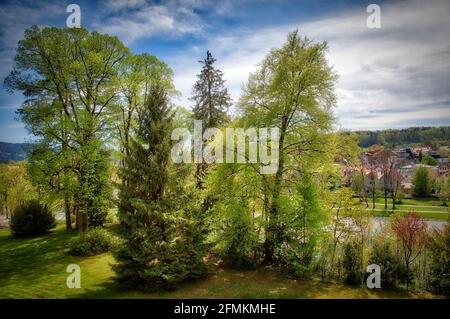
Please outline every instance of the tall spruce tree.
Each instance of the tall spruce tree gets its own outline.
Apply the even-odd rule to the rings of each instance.
[[[130,151],[125,159],[120,175],[128,181],[120,186],[119,216],[122,226],[122,233],[125,240],[124,246],[116,255],[118,262],[115,269],[119,283],[126,287],[131,287],[149,291],[174,288],[175,284],[187,278],[196,277],[202,273],[202,259],[196,250],[195,244],[189,236],[195,227],[189,218],[189,213],[185,211],[187,196],[183,196],[182,182],[178,173],[171,170],[169,161],[172,143],[170,138],[171,134],[173,113],[169,104],[169,99],[166,91],[162,85],[153,83],[146,101],[138,116],[138,127],[130,140]]]
[[[214,64],[216,60],[208,50],[206,57],[203,61],[199,61],[202,65],[201,73],[197,75],[198,79],[193,88],[193,93],[191,100],[195,101],[195,105],[193,111],[195,120],[202,120],[204,127],[208,128],[220,126],[227,122],[228,119],[227,114],[228,109],[231,105],[231,99],[227,89],[224,85],[223,72],[219,69],[215,68]],[[203,182],[208,166],[203,163],[197,164],[196,172],[197,188],[203,188]]]

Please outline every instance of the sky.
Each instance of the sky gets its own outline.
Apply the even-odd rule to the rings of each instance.
[[[450,124],[450,1],[375,1],[334,1],[312,0],[307,1],[231,0],[186,0],[152,1],[148,0],[66,1],[56,0],[0,1],[0,82],[12,71],[17,42],[23,37],[24,30],[32,25],[65,27],[68,14],[65,10],[70,3],[79,4],[81,11],[81,25],[90,30],[116,35],[135,53],[149,52],[168,64],[174,72],[174,83],[181,95],[173,100],[176,105],[193,108],[189,97],[201,67],[198,62],[209,49],[217,60],[216,64],[224,73],[225,83],[234,102],[238,102],[242,87],[270,49],[281,46],[285,42],[288,32],[298,29],[300,33],[317,42],[327,41],[329,48],[327,59],[339,76],[336,86],[337,102],[334,111],[338,128],[353,130],[370,130],[419,126],[441,126]],[[0,141],[21,142],[29,140],[30,136],[15,113],[23,101],[21,93],[8,94],[2,85],[0,91]],[[366,20],[372,13],[367,11],[367,6],[372,3],[379,5],[381,28],[368,28]]]

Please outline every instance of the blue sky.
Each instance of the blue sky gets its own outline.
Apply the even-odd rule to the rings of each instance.
[[[147,0],[72,1],[0,1],[0,77],[2,81],[12,68],[15,46],[26,28],[33,24],[64,27],[67,16],[66,7],[73,2],[81,7],[81,25],[89,29],[116,35],[136,53],[151,52],[173,68],[175,85],[182,95],[174,100],[175,104],[190,108],[193,104],[188,99],[199,69],[198,61],[209,49],[217,59],[217,64],[224,72],[227,85],[234,101],[238,101],[242,85],[271,48],[279,46],[284,42],[288,32],[295,29],[317,41],[327,41],[329,45],[328,60],[340,76],[336,88],[338,99],[335,111],[338,126],[347,129],[375,129],[438,125],[450,125],[450,19],[450,1],[313,1],[223,0],[151,1]],[[22,142],[30,137],[21,123],[15,120],[15,112],[22,102],[21,93],[10,95],[0,87],[0,141]],[[366,8],[369,3],[377,3],[381,9],[381,29],[368,29],[366,23],[367,15]]]

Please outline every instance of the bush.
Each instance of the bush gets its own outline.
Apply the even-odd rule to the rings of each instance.
[[[356,242],[351,242],[346,244],[344,249],[343,264],[346,276],[345,279],[346,283],[353,285],[360,285],[362,282],[362,271],[361,267],[362,259],[362,249],[361,245]]]
[[[17,207],[13,212],[11,219],[10,228],[14,236],[32,236],[44,234],[46,233],[56,225],[54,217],[49,209],[47,205],[42,205],[37,201],[31,200]]]
[[[258,239],[256,234],[253,230],[252,227],[244,222],[234,221],[237,223],[234,223],[225,229],[223,236],[224,236],[224,245],[221,256],[224,261],[227,265],[241,269],[250,269],[254,268],[259,264],[258,251]]]
[[[298,278],[304,278],[310,276],[312,271],[312,267],[314,247],[312,243],[308,242],[304,243],[294,242],[286,243],[285,241],[275,252],[275,257],[278,263],[279,264],[286,269],[289,275]]]
[[[428,247],[431,258],[431,262],[429,276],[429,286],[430,290],[436,293],[444,295],[448,297],[450,296],[450,225],[448,224],[444,230],[435,230],[428,243]]]
[[[107,230],[100,228],[93,228],[85,234],[81,236],[71,243],[70,247],[69,254],[76,256],[91,256],[96,255],[110,251],[117,248],[120,244],[119,239],[115,236],[111,235]]]
[[[395,288],[398,284],[400,282],[406,281],[407,274],[407,270],[403,264],[394,254],[389,243],[376,242],[373,247],[369,261],[369,264],[376,264],[380,266],[381,270],[381,288]]]
[[[227,219],[221,230],[217,235],[217,247],[220,252],[220,256],[227,266],[243,269],[251,269],[256,267],[260,261],[260,255],[259,253],[261,249],[259,242],[257,233],[253,222],[251,213],[248,211],[238,203],[232,203],[227,205],[223,215],[227,217]]]

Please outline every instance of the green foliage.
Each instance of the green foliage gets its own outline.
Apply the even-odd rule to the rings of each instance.
[[[26,201],[37,197],[36,190],[31,183],[27,172],[28,164],[24,162],[20,162],[18,163],[10,163],[8,164],[0,163],[0,213],[6,214],[7,216],[19,205]]]
[[[429,177],[427,168],[423,167],[419,167],[416,171],[413,178],[414,191],[414,195],[420,197],[429,195],[429,194],[431,190],[431,182]]]
[[[362,245],[355,241],[347,243],[344,248],[343,261],[343,265],[345,273],[345,279],[346,283],[353,285],[360,285],[362,282]]]
[[[27,100],[18,111],[20,117],[30,131],[36,138],[40,150],[34,154],[32,171],[36,185],[43,191],[50,191],[57,196],[64,197],[66,209],[76,210],[80,215],[78,220],[81,232],[86,230],[89,218],[92,225],[101,225],[104,219],[104,199],[109,197],[107,187],[108,178],[104,175],[107,171],[107,154],[100,148],[110,137],[111,122],[114,102],[118,96],[115,86],[120,63],[129,54],[129,50],[115,37],[88,31],[83,28],[61,28],[32,26],[25,31],[24,38],[18,43],[14,69],[5,80],[5,87],[11,91],[18,90],[27,96]],[[46,183],[50,186],[42,187]],[[42,181],[37,180],[42,177]]]
[[[82,177],[78,185],[77,198],[79,202],[79,207],[86,210],[89,226],[94,227],[102,226],[105,222],[108,214],[108,210],[111,206],[111,195],[109,167],[109,153],[100,147],[100,141],[93,140],[83,147],[81,151],[80,163],[79,167],[82,172]]]
[[[99,227],[91,229],[86,233],[72,241],[69,248],[69,254],[75,256],[92,256],[96,255],[117,249],[120,245],[120,240],[115,236],[111,234],[106,230]]]
[[[335,142],[329,134],[332,123],[331,108],[335,102],[334,85],[337,77],[327,62],[325,55],[327,48],[327,43],[315,43],[307,38],[299,35],[298,30],[288,34],[287,41],[282,47],[272,50],[265,58],[256,72],[250,75],[248,83],[242,96],[239,105],[243,112],[243,122],[245,126],[268,127],[280,127],[278,171],[272,176],[262,177],[266,201],[265,211],[267,222],[265,226],[265,257],[268,262],[274,262],[274,252],[284,243],[284,235],[292,238],[290,233],[297,234],[300,230],[296,223],[288,223],[288,217],[297,214],[301,217],[309,212],[296,212],[296,198],[301,198],[298,188],[303,174],[310,174],[315,171],[322,171],[325,165],[332,161],[334,153],[325,151]],[[312,217],[313,223],[304,225],[308,238],[303,238],[305,245],[310,239],[308,234],[314,234],[316,230],[307,227],[321,227],[315,221],[316,215],[313,213],[307,216]],[[292,243],[287,243],[289,248]]]
[[[260,260],[260,251],[261,247],[257,232],[255,231],[254,222],[252,219],[252,215],[246,210],[245,206],[238,203],[232,203],[224,208],[227,218],[223,230],[220,235],[219,241],[221,250],[222,257],[226,264],[235,267],[243,269],[248,269],[253,268],[259,264]]]
[[[359,145],[362,147],[368,147],[374,144],[388,145],[392,146],[410,144],[414,143],[423,144],[432,141],[437,141],[445,145],[449,143],[450,139],[450,127],[411,127],[413,128],[401,129],[392,129],[377,131],[359,131],[355,132],[359,137]]]
[[[402,263],[392,250],[391,245],[387,242],[376,241],[373,246],[369,260],[369,264],[376,264],[380,266],[381,270],[381,288],[393,288],[397,287],[400,282],[404,282],[407,275],[407,271]]]
[[[446,206],[447,202],[450,198],[450,176],[440,176],[442,177],[438,177],[435,181],[435,191],[442,203],[442,205]]]
[[[18,206],[14,211],[11,218],[10,228],[14,236],[32,236],[44,234],[54,227],[55,227],[55,220],[47,205],[43,205],[33,199]]]
[[[428,241],[428,248],[431,258],[431,262],[429,274],[429,286],[430,290],[441,295],[450,296],[450,225],[448,222],[446,226],[443,230],[434,230]]]
[[[208,50],[207,55],[203,61],[199,61],[202,65],[201,73],[197,75],[198,79],[193,88],[193,95],[191,99],[196,102],[193,111],[195,118],[200,120],[204,120],[206,127],[216,127],[223,124],[229,120],[226,113],[231,104],[231,98],[224,84],[225,80],[223,80],[223,72],[215,67],[214,63],[216,60]]]
[[[183,190],[183,177],[179,172],[169,170],[169,160],[172,143],[170,137],[172,126],[172,113],[166,88],[155,83],[150,89],[149,97],[139,113],[139,125],[131,141],[130,152],[124,159],[124,166],[119,173],[124,182],[120,186],[119,217],[122,227],[122,235],[125,245],[116,254],[117,264],[114,268],[119,283],[124,287],[131,287],[144,290],[174,289],[176,284],[189,278],[198,277],[204,268],[197,247],[200,243],[192,242],[188,235],[192,235],[195,223],[185,211],[190,206],[186,204],[186,194]]]
[[[258,184],[254,182],[255,174],[251,167],[235,164],[220,164],[211,173],[208,177],[207,183],[207,187],[209,194],[214,194],[214,203],[213,208],[209,211],[210,217],[208,221],[210,225],[211,237],[211,241],[225,263],[233,267],[246,269],[254,267],[260,263],[262,246],[260,240],[260,235],[259,231],[262,221],[259,209],[262,203],[254,198],[259,192]]]
[[[313,264],[312,265],[313,259],[314,247],[311,242],[301,243],[303,242],[291,242],[290,244],[282,243],[276,250],[275,254],[277,262],[284,268],[288,271],[289,274],[295,277],[302,278],[307,277],[311,275]]]
[[[438,164],[438,161],[434,158],[431,156],[427,154],[426,154],[422,156],[421,162],[422,164],[434,166]]]

